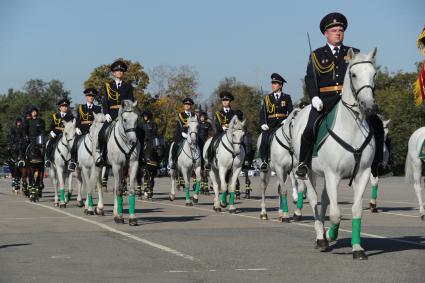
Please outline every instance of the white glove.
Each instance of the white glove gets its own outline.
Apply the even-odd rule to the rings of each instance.
[[[76,128],[76,134],[78,135],[82,135],[82,133],[80,129],[78,128]]]
[[[262,126],[261,124],[261,129],[264,131],[268,131],[269,130],[269,126],[267,124],[263,124]]]
[[[284,125],[286,121],[286,119],[284,119],[281,123],[281,125]]]
[[[321,99],[317,96],[314,96],[312,100],[312,105],[317,111],[321,111],[323,108],[323,103]]]
[[[54,137],[55,139],[56,135],[53,130],[52,132],[51,130],[50,135],[53,139]]]
[[[183,132],[182,133],[182,137],[186,139],[188,137],[187,133]]]
[[[108,114],[106,114],[105,117],[107,121],[107,122],[111,122],[112,121],[112,117]]]
[[[221,128],[225,131],[229,130],[227,129],[229,128],[224,126]]]

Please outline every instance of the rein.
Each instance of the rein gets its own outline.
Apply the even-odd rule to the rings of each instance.
[[[65,139],[67,143],[65,144],[63,140],[64,138],[64,134],[60,140],[60,142],[67,150],[66,157],[71,151],[71,149],[69,147],[69,142],[73,140],[74,138],[67,140]],[[67,160],[61,151],[58,144],[56,147],[57,150],[59,154],[64,162],[65,163],[69,162],[71,159],[71,157],[68,159]]]
[[[344,149],[353,154],[355,165],[349,182],[349,186],[351,186],[354,179],[359,169],[360,162],[363,151],[370,142],[373,136],[373,127],[368,123],[369,127],[369,131],[368,135],[364,141],[361,146],[356,149],[339,137],[334,131],[330,129],[328,124],[326,122],[326,126],[329,133],[334,139],[337,143],[341,145]],[[350,86],[352,93],[357,100],[358,94],[359,96],[360,91],[366,88],[370,88],[375,96],[375,87],[370,85],[365,85],[360,88],[356,91],[352,82],[351,69],[354,65],[361,64],[373,64],[373,61],[362,61],[354,63],[350,66],[349,70]],[[352,108],[358,106],[358,103],[351,105],[345,102],[341,98],[341,104],[349,110],[353,112],[358,114],[359,113]]]

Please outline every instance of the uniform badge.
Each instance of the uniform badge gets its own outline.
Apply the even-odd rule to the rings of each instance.
[[[281,107],[282,107],[286,106],[286,102],[287,101],[283,100],[281,102]]]

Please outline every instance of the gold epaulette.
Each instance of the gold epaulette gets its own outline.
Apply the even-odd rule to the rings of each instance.
[[[80,103],[79,110],[79,114],[82,121],[87,121],[89,117],[89,112],[85,113],[84,113],[83,109],[83,105],[81,104]]]
[[[52,115],[54,124],[57,126],[58,126],[60,125],[62,120],[61,118],[57,118],[56,115],[56,113],[53,113]]]
[[[323,66],[319,61],[317,58],[316,54],[313,51],[312,54],[312,61],[318,73],[322,74],[327,73],[333,71],[335,67],[335,63],[333,61],[327,66]]]
[[[216,111],[215,113],[218,120],[221,125],[224,125],[229,123],[229,122],[226,116],[221,113],[220,111]]]
[[[267,113],[273,114],[274,112],[275,114],[276,107],[272,102],[271,104],[270,97],[268,94],[265,98],[265,106]]]
[[[105,85],[107,93],[107,95],[109,99],[114,100],[118,102],[120,99],[120,93],[117,91],[112,90],[109,83],[107,82],[106,81]]]
[[[181,113],[178,114],[181,124],[182,124],[182,127],[188,127],[188,122],[189,118],[185,118],[181,115],[183,114]]]

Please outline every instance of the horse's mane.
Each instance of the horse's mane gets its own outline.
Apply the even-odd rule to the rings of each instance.
[[[229,128],[232,128],[234,130],[243,130],[244,128],[244,124],[242,120],[241,122],[237,116],[236,114],[234,117],[233,115],[233,117],[229,123]]]

